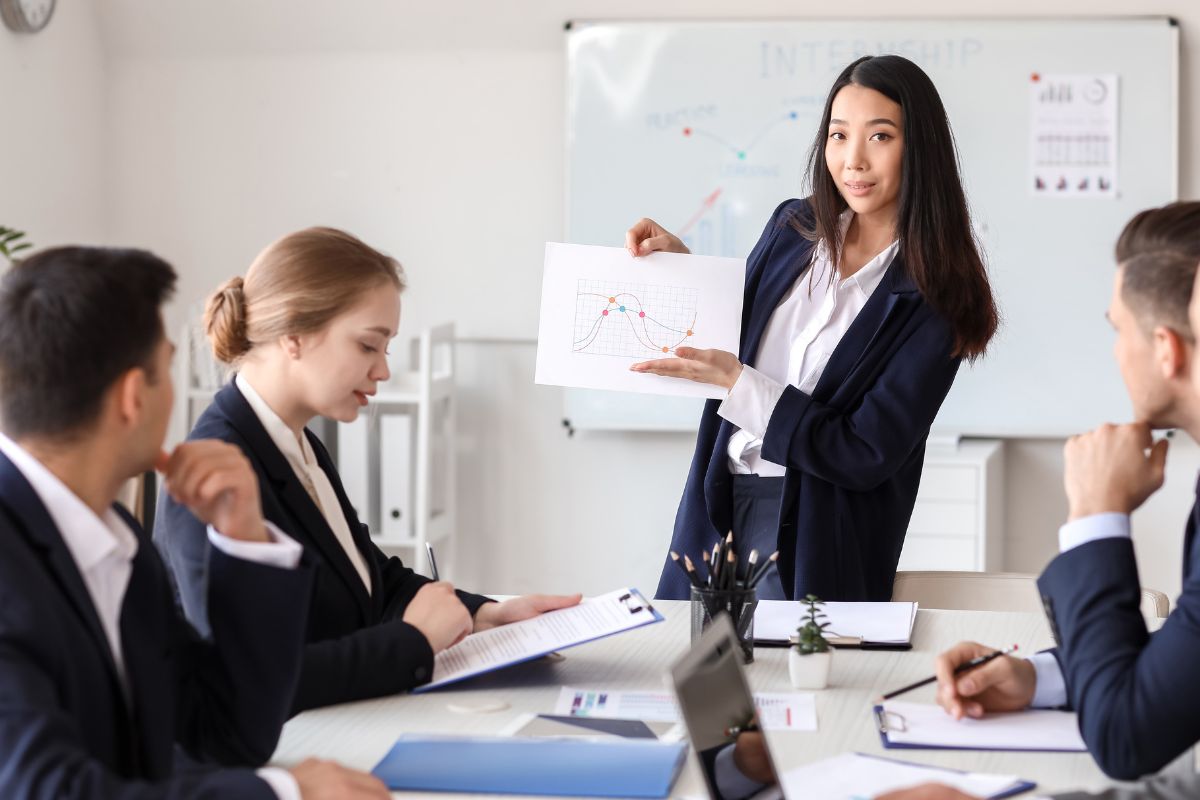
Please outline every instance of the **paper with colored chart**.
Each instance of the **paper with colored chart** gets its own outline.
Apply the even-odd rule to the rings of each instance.
[[[546,243],[535,381],[540,384],[681,396],[723,398],[727,389],[678,378],[631,372],[630,365],[648,360],[674,357],[676,348],[718,349],[737,354],[739,347],[745,272],[745,260],[669,253],[655,253],[635,259],[625,248]]]
[[[674,695],[668,691],[612,691],[562,686],[554,714],[566,716],[618,719],[634,719],[650,722],[679,722],[680,716]],[[754,693],[754,698],[761,726],[772,730],[817,731],[815,695],[811,693]]]

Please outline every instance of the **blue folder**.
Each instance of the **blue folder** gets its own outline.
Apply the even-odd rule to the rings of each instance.
[[[486,737],[441,737],[403,734],[373,772],[392,790],[606,797],[665,798],[685,761],[688,746],[683,742],[667,743],[643,740],[599,741]]]

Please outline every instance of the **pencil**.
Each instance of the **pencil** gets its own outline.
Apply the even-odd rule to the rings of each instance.
[[[683,561],[681,561],[680,556],[677,552],[671,550],[669,554],[671,559],[684,574],[688,577],[689,583],[694,583],[693,578],[691,573],[689,573]]]
[[[685,568],[692,586],[697,588],[701,588],[702,584],[696,572],[694,565],[689,556],[685,555],[683,557]]]
[[[756,572],[749,577],[749,583],[748,588],[754,588],[763,577],[771,565],[777,561],[779,556],[779,552],[775,551],[760,565]]]
[[[757,549],[752,549],[748,557],[745,578],[743,582],[744,587],[748,589],[750,588],[750,579],[755,569],[758,559],[758,553]]]
[[[998,657],[1010,654],[1018,649],[1018,645],[1014,644],[1009,650],[997,650],[989,654],[977,657],[961,664],[953,670],[956,675],[978,667]],[[883,701],[918,688],[937,682],[937,675],[922,680],[880,696],[879,701]]]

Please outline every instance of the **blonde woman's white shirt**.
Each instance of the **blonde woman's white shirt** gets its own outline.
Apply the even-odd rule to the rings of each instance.
[[[235,376],[235,385],[245,398],[275,445],[285,457],[297,478],[306,489],[345,552],[369,595],[372,591],[370,574],[364,555],[357,547],[331,481],[319,464],[307,438],[303,435],[298,438],[259,394],[242,374]]]

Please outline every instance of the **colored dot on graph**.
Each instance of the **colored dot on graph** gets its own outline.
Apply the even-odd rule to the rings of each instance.
[[[790,112],[789,117],[792,119],[797,119],[799,114],[795,111],[791,111],[793,112]]]
[[[737,155],[740,160],[744,160],[746,158],[746,154],[745,151],[739,151]]]
[[[690,337],[691,336],[693,336],[693,331],[691,330],[687,330],[686,335]]]
[[[615,301],[615,297],[609,297],[608,300],[609,303],[614,303]]]
[[[639,318],[644,318],[646,315],[644,311],[639,312]]]
[[[619,311],[623,313],[624,312],[626,311],[626,307],[623,305],[622,304],[619,308]]]
[[[602,311],[602,315],[606,316],[609,315],[609,311],[610,310],[606,309]]]
[[[667,346],[663,346],[661,349],[663,353],[665,353],[669,352],[669,348]]]
[[[692,133],[692,129],[689,127],[685,127],[682,132],[684,136],[690,136]]]

